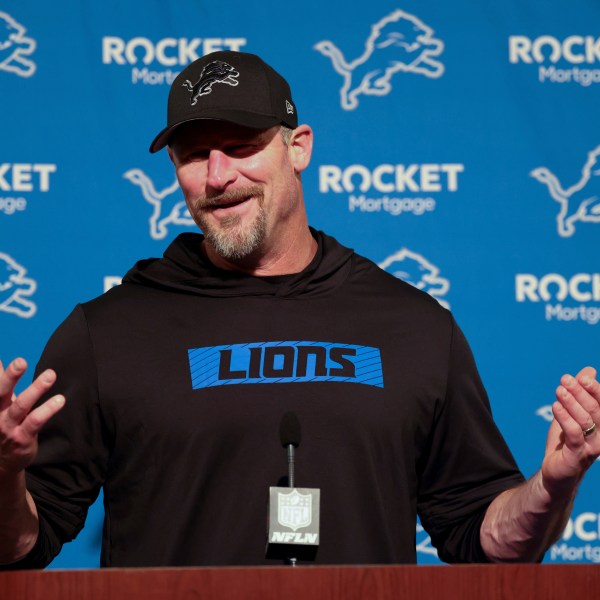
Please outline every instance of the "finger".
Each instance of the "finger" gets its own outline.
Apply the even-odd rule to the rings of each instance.
[[[56,373],[52,370],[48,369],[38,376],[34,382],[15,398],[8,410],[8,417],[13,423],[20,424],[35,404],[52,386],[56,380]]]
[[[564,441],[568,447],[574,450],[583,446],[584,444],[584,438],[580,424],[573,418],[561,402],[555,402],[552,406],[552,411],[555,419],[564,433]]]
[[[596,399],[576,378],[569,375],[563,375],[560,381],[562,385],[557,388],[556,395],[557,398],[569,412],[574,419],[580,424],[582,429],[586,429],[596,423],[600,423],[600,405]]]
[[[27,415],[22,424],[22,428],[25,433],[33,436],[37,435],[42,428],[48,421],[53,416],[62,409],[65,404],[65,399],[63,395],[58,395],[51,398]]]
[[[565,387],[559,386],[556,390],[556,397],[558,401],[570,415],[574,421],[576,421],[580,428],[584,430],[592,426],[594,420],[592,416]]]
[[[592,417],[563,386],[556,387],[556,394],[557,404],[569,415],[572,424],[568,428],[569,432],[575,424],[574,432],[581,437],[582,431],[592,426],[593,421]],[[562,427],[563,423],[559,421]],[[553,408],[553,413],[555,412]]]
[[[0,410],[5,409],[12,401],[12,397],[15,387],[27,368],[27,364],[25,360],[21,358],[17,358],[11,362],[6,369],[2,369],[0,373]]]
[[[577,374],[577,378],[584,377],[586,376],[594,380],[597,376],[597,372],[595,368],[590,366],[586,366]]]
[[[580,372],[577,377],[577,380],[582,387],[600,404],[600,383],[596,379],[596,370],[588,367]]]

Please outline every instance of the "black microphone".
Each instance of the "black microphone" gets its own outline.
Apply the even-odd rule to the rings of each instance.
[[[287,448],[290,444],[297,448],[300,444],[301,440],[301,427],[297,415],[293,412],[289,411],[283,415],[280,425],[280,439],[282,446]]]
[[[319,543],[320,489],[296,488],[294,471],[295,459],[295,450],[301,443],[301,427],[296,413],[288,412],[283,417],[280,424],[280,441],[282,446],[287,449],[288,467],[288,487],[269,487],[268,522],[266,558],[283,559],[289,564],[295,567],[297,559],[314,560]]]
[[[288,487],[293,488],[295,481],[295,475],[294,471],[295,461],[295,449],[300,445],[301,437],[301,430],[299,421],[296,414],[292,412],[286,412],[283,417],[280,426],[280,440],[283,447],[287,449],[288,463]]]

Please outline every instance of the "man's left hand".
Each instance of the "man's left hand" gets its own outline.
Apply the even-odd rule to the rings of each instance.
[[[593,367],[585,367],[576,376],[564,375],[561,379],[561,384],[556,390],[557,401],[551,406],[554,417],[547,437],[546,452],[542,465],[542,479],[544,487],[552,497],[564,494],[574,494],[583,475],[600,454],[600,383],[596,380],[597,372]]]

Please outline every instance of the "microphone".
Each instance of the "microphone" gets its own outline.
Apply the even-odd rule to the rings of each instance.
[[[288,485],[290,488],[294,487],[295,448],[299,446],[301,439],[301,430],[299,421],[295,413],[291,412],[286,412],[283,417],[280,426],[280,440],[283,447],[287,449],[288,463]]]
[[[301,439],[301,427],[297,415],[293,412],[289,411],[283,415],[280,425],[280,440],[283,447],[286,448],[290,445],[292,445],[296,448],[300,445]]]
[[[314,560],[319,544],[320,489],[296,488],[294,468],[295,464],[295,450],[301,443],[301,430],[299,420],[295,413],[289,412],[283,415],[280,425],[280,443],[287,450],[288,468],[288,487],[269,487],[268,520],[266,559],[283,559],[294,567],[298,559],[307,560]]]

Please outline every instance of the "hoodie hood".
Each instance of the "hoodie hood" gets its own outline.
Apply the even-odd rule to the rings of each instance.
[[[261,296],[295,297],[299,296],[314,297],[328,294],[344,282],[352,269],[353,250],[340,245],[334,238],[311,228],[311,233],[319,245],[314,258],[304,270],[297,274],[262,277],[253,276],[241,272],[218,269],[200,251],[203,235],[195,233],[181,233],[169,246],[161,259],[153,258],[139,261],[123,278],[123,283],[131,283],[196,295],[216,297]]]

